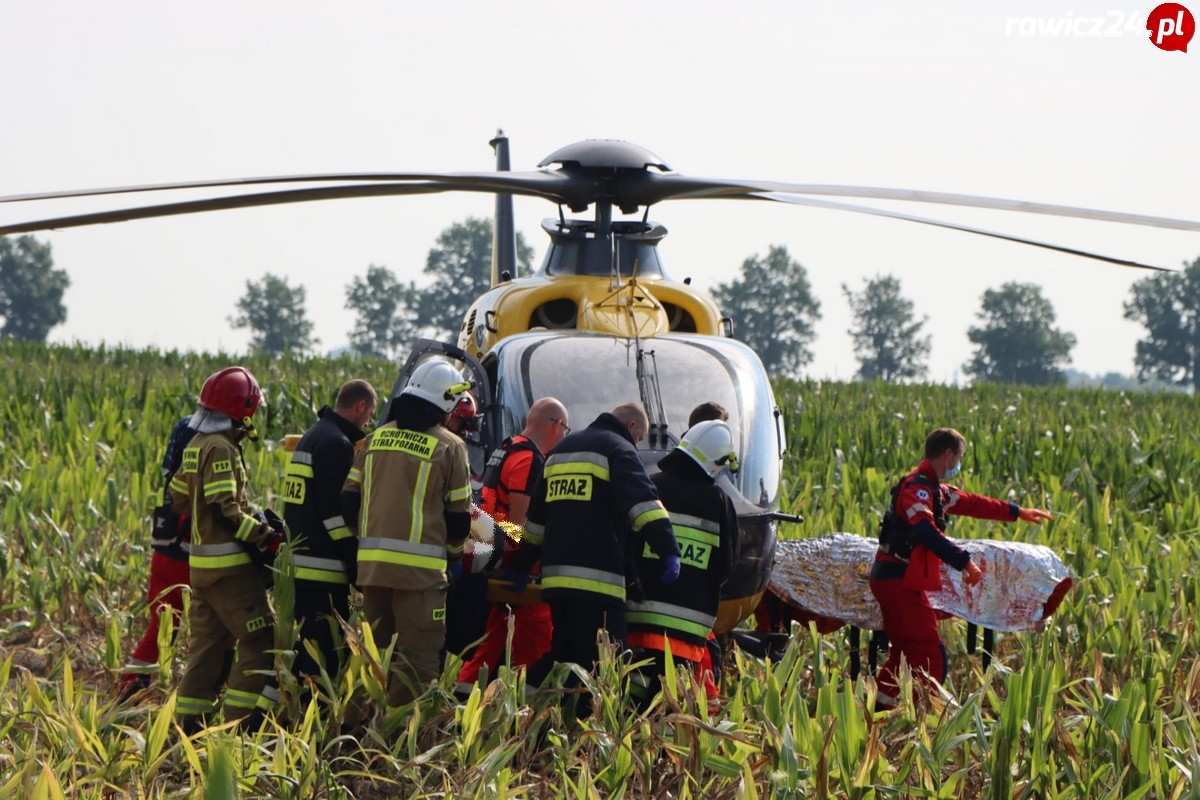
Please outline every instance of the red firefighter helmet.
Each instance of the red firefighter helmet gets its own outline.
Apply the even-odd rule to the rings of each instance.
[[[467,392],[458,401],[451,412],[451,417],[460,419],[461,432],[478,432],[480,428],[480,416],[477,403],[472,393]]]
[[[239,422],[254,415],[258,407],[265,403],[258,383],[252,374],[242,366],[233,366],[221,370],[208,377],[203,386],[199,401],[201,407],[230,417]]]

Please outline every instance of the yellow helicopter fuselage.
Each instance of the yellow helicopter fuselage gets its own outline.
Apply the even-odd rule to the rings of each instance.
[[[611,335],[623,338],[649,338],[669,332],[682,332],[721,335],[721,315],[714,302],[707,296],[686,284],[656,276],[643,279],[631,278],[616,286],[611,278],[585,275],[550,276],[543,271],[532,276],[504,282],[483,295],[471,307],[460,329],[458,345],[479,359],[506,337],[533,330],[577,330]]]

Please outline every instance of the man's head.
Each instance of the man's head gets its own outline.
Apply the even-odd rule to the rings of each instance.
[[[644,439],[648,431],[649,421],[647,413],[641,403],[632,402],[622,404],[613,409],[612,413],[629,431],[635,443],[638,443]]]
[[[554,397],[543,397],[534,402],[530,408],[522,434],[533,442],[541,453],[546,453],[561,441],[570,431],[568,413],[564,405]]]
[[[930,433],[926,439],[924,457],[933,467],[940,478],[953,478],[958,474],[966,447],[966,441],[962,434],[951,428],[940,428]]]
[[[341,386],[336,399],[334,409],[336,413],[360,429],[365,427],[374,416],[377,408],[377,395],[370,383],[362,379],[352,379]]]
[[[480,430],[480,417],[478,405],[472,393],[468,392],[461,396],[447,419],[446,427],[454,433],[462,437]]]
[[[257,438],[257,432],[251,420],[259,407],[266,404],[256,378],[246,368],[239,366],[230,366],[208,377],[203,385],[198,404],[203,410],[230,418],[235,428],[244,431],[252,440]]]
[[[708,401],[696,406],[690,413],[687,425],[689,430],[700,422],[709,421],[726,421],[730,418],[727,410],[719,404],[713,401]]]

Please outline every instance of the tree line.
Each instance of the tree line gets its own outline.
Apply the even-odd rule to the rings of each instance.
[[[429,252],[423,272],[433,278],[428,287],[401,280],[386,266],[369,265],[364,276],[355,276],[345,288],[345,307],[357,315],[348,343],[359,353],[397,360],[419,336],[454,339],[471,301],[489,289],[493,223],[489,219],[468,218],[445,229]],[[735,336],[756,350],[770,374],[796,378],[812,360],[820,309],[805,268],[782,246],[771,246],[766,255],[746,258],[736,279],[717,285],[712,293],[723,314],[733,320]],[[966,333],[975,348],[962,370],[975,381],[1032,385],[1063,385],[1076,337],[1057,328],[1055,309],[1036,284],[1010,282],[984,292],[975,324]],[[1181,271],[1152,275],[1133,284],[1123,315],[1147,329],[1136,347],[1134,363],[1137,379],[1200,389],[1200,256]],[[918,318],[897,277],[881,275],[864,280],[862,288],[841,287],[852,314],[851,336],[858,364],[857,379],[897,382],[921,380],[926,374],[931,341],[924,329],[928,317]],[[43,342],[51,329],[67,319],[62,297],[70,282],[65,271],[54,266],[49,245],[25,236],[0,239],[0,336]],[[257,281],[250,279],[228,323],[251,333],[250,349],[268,354],[312,351],[318,343],[305,310],[306,289],[270,272]],[[534,250],[517,234],[518,276],[530,272]]]

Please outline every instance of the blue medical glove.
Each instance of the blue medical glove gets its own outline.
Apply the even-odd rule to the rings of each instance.
[[[527,586],[531,578],[530,574],[510,567],[504,570],[500,577],[502,582],[506,584],[510,590],[515,594],[519,594],[523,592]]]
[[[450,584],[455,584],[461,579],[463,567],[461,560],[457,560],[448,563],[446,571],[447,577]]]
[[[670,584],[677,580],[680,574],[681,566],[679,557],[675,555],[668,555],[665,560],[665,564],[663,572],[660,578],[661,584]]]

